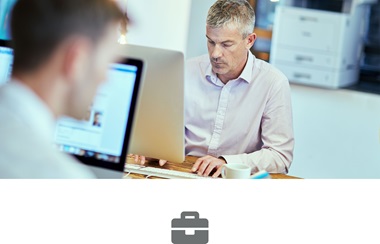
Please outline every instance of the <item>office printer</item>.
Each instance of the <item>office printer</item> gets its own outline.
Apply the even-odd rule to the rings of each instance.
[[[368,25],[369,8],[371,3],[376,3],[377,0],[345,0],[338,1],[284,0],[276,9],[271,47],[270,63],[282,71],[288,78],[290,82],[316,86],[334,89],[351,85],[358,81],[360,68],[360,61],[362,53],[364,39]]]

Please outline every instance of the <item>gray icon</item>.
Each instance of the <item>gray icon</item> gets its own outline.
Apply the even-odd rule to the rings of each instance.
[[[181,212],[181,219],[172,219],[172,244],[208,244],[208,220],[199,218],[199,212]],[[194,231],[189,235],[186,230],[191,231]]]

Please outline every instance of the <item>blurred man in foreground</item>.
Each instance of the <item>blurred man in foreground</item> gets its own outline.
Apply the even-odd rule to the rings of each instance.
[[[81,119],[88,109],[100,84],[105,81],[109,63],[116,61],[119,47],[116,43],[118,37],[116,31],[123,14],[113,0],[17,0],[11,15],[11,32],[14,55],[12,79],[9,83],[0,88],[0,178],[94,178],[93,174],[73,158],[56,150],[53,144],[54,121],[63,115]]]

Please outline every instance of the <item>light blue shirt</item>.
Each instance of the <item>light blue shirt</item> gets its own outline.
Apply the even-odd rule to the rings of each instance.
[[[53,143],[53,135],[55,126],[55,122],[52,114],[44,102],[30,89],[20,82],[15,81],[11,81],[0,88],[0,178],[20,178],[24,179],[41,178],[94,178],[93,173],[83,165],[72,157],[58,151]]]

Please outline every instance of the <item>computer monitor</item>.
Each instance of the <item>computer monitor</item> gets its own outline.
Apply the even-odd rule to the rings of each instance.
[[[0,40],[0,86],[4,84],[9,81],[11,75],[13,60],[13,50],[10,46],[9,42],[4,40]]]
[[[58,120],[55,133],[55,142],[60,150],[73,155],[86,165],[88,165],[98,178],[122,178],[130,139],[130,134],[132,129],[135,107],[137,102],[139,86],[143,71],[143,63],[141,60],[126,58],[122,61],[111,65],[108,75],[108,79],[106,83],[100,87],[94,100],[91,106],[81,121],[65,117]]]
[[[184,136],[184,56],[182,52],[135,45],[125,45],[125,55],[135,58],[144,60],[146,67],[145,78],[138,101],[137,110],[134,123],[134,127],[131,138],[130,153],[141,155],[158,159],[162,159],[174,162],[183,162],[185,157],[185,152],[184,145],[185,141]]]
[[[11,11],[13,7],[17,0],[0,0],[0,86],[4,84],[9,80],[11,73],[12,66],[13,60],[13,50],[11,49],[10,40],[11,39],[10,32],[10,17]]]
[[[17,0],[1,0],[0,3],[0,39],[5,40],[10,40],[10,17],[11,11],[13,7]]]

